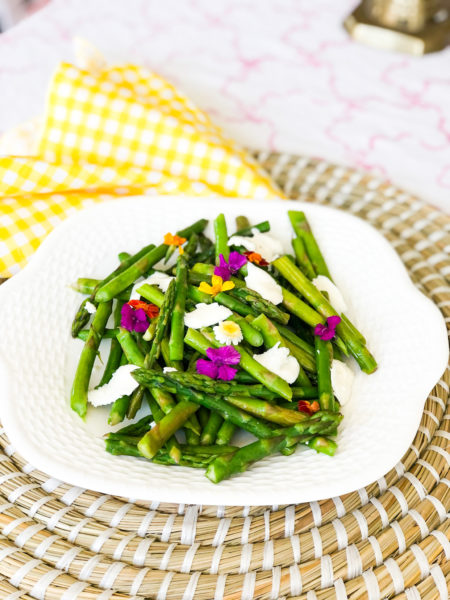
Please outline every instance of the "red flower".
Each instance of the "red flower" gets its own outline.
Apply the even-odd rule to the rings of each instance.
[[[128,303],[134,310],[143,309],[148,318],[151,319],[157,317],[159,314],[159,309],[156,305],[139,300],[130,300]]]
[[[246,256],[249,261],[259,266],[268,266],[269,264],[260,254],[252,251],[245,251],[243,254]]]
[[[306,400],[300,400],[298,403],[298,411],[306,414],[309,416],[313,414],[319,410],[320,406],[318,402],[316,401],[311,402]]]

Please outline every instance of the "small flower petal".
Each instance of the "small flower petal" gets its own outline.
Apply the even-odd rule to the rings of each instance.
[[[223,365],[218,367],[218,376],[217,378],[222,380],[227,381],[233,380],[236,375],[237,371],[238,370],[226,365]]]
[[[327,322],[328,326],[335,329],[337,325],[341,322],[341,317],[337,316],[330,316],[329,318],[328,316]]]
[[[234,282],[230,281],[226,281],[222,284],[222,288],[221,291],[227,291],[233,289],[235,286]]]
[[[220,266],[216,266],[214,269],[214,275],[221,277],[224,282],[228,281],[231,277],[229,268],[226,266],[227,267]]]
[[[205,282],[201,282],[198,287],[199,290],[210,295],[214,295],[214,292],[212,286]]]
[[[198,359],[196,363],[196,369],[199,374],[205,375],[213,379],[217,378],[218,372],[218,368],[213,362],[203,359]]]

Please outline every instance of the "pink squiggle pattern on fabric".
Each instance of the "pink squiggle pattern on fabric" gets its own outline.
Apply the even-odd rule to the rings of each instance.
[[[120,0],[91,0],[80,8],[79,0],[55,0],[51,4],[0,37],[0,131],[43,112],[47,81],[58,61],[71,59],[71,39],[77,35],[96,43],[111,62],[133,61],[146,65],[174,83],[211,116],[237,142],[250,147],[301,153],[360,168],[386,178],[450,212],[450,83],[450,48],[424,58],[416,58],[377,50],[354,43],[340,25],[357,1],[309,0],[232,0],[212,2],[208,0],[130,0],[125,7]]]

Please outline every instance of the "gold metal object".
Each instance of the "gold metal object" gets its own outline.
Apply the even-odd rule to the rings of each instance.
[[[353,38],[357,41],[384,49],[419,55],[440,50],[450,43],[450,0],[364,0],[345,21],[344,26]]]

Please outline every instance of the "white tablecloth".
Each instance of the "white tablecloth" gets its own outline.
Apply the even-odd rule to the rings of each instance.
[[[450,50],[418,58],[376,50],[352,42],[342,28],[342,21],[355,4],[353,0],[127,0],[56,0],[37,14],[0,36],[0,132],[43,112],[47,83],[57,61],[72,59],[72,37],[81,36],[95,43],[111,61],[129,61],[143,64],[158,72],[177,85],[211,116],[230,136],[249,147],[307,154],[370,171],[421,196],[429,202],[450,212]]]

